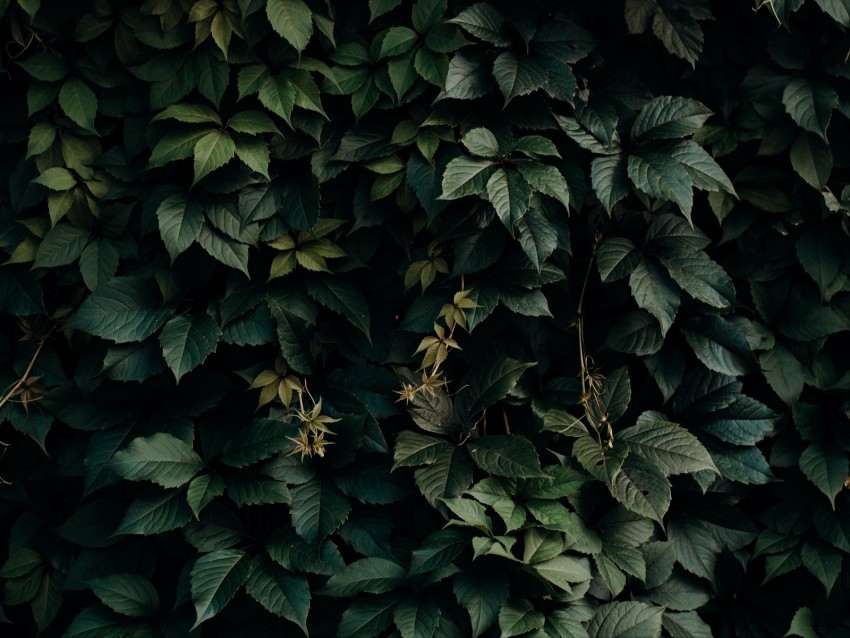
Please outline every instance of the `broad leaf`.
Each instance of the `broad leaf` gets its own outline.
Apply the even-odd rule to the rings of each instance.
[[[273,29],[298,51],[302,51],[308,44],[313,32],[312,13],[310,9],[303,0],[269,0],[266,6],[266,14]]]
[[[845,483],[850,473],[850,464],[847,456],[844,452],[833,445],[822,442],[813,442],[800,455],[800,469],[807,478],[822,492],[829,498],[834,507],[835,499],[838,493],[845,487]]]
[[[662,96],[656,98],[643,107],[635,120],[631,130],[631,135],[633,139],[644,141],[685,137],[697,131],[712,114],[711,110],[699,102],[685,98],[669,96]]]
[[[652,462],[667,475],[697,472],[701,470],[711,470],[717,472],[717,468],[708,453],[696,437],[677,424],[665,421],[653,420],[645,415],[638,419],[638,424],[618,432],[616,436],[617,440],[627,442],[632,456],[637,455]]]
[[[164,359],[179,383],[181,377],[203,363],[206,358],[215,351],[221,334],[221,330],[215,320],[207,314],[194,314],[177,316],[167,322],[160,333],[159,339]]]
[[[471,570],[455,576],[453,583],[453,589],[458,603],[467,610],[471,623],[471,634],[473,638],[477,638],[496,622],[500,610],[507,600],[509,590],[507,581],[503,573],[489,570]]]
[[[203,462],[196,452],[186,443],[172,435],[160,432],[146,438],[140,437],[135,439],[125,448],[115,453],[109,466],[112,470],[130,480],[148,480],[167,488],[179,487],[185,484],[199,471],[203,468]]]
[[[136,617],[150,616],[156,613],[159,607],[159,597],[156,590],[149,580],[136,574],[121,573],[94,579],[88,583],[95,595],[108,607],[114,611],[125,616]]]
[[[831,117],[833,109],[838,105],[838,96],[834,88],[820,80],[811,80],[804,78],[796,78],[789,81],[782,94],[782,101],[787,112],[801,128],[817,135],[826,142],[826,133]]]
[[[543,476],[535,449],[529,440],[519,435],[487,435],[471,441],[468,445],[469,454],[478,467],[492,475],[514,478],[527,478]]]
[[[606,636],[610,638],[660,638],[661,634],[663,607],[657,607],[644,603],[629,601],[627,602],[616,602],[604,604],[596,608],[594,615],[588,626],[588,633],[592,636]]]
[[[199,558],[192,568],[190,577],[192,598],[196,613],[196,620],[192,629],[216,615],[227,605],[247,578],[250,570],[249,557],[241,550],[224,549],[212,552]]]

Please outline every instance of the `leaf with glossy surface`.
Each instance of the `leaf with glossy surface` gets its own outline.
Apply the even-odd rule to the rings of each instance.
[[[223,131],[214,130],[199,138],[195,144],[194,151],[194,173],[193,186],[204,177],[213,171],[223,166],[232,159],[236,151],[236,147],[232,137]]]
[[[697,472],[701,470],[711,470],[719,473],[709,454],[697,438],[680,425],[668,421],[652,420],[651,417],[643,416],[638,419],[638,424],[617,432],[616,439],[627,443],[632,453],[650,461],[668,475]]]
[[[457,199],[464,196],[480,194],[484,192],[489,180],[495,169],[496,164],[489,160],[461,156],[451,160],[446,166],[442,180],[442,193],[439,198],[443,200]]]
[[[543,87],[548,80],[548,75],[545,69],[531,58],[524,56],[520,57],[512,52],[506,52],[499,55],[493,63],[493,74],[505,100],[506,105],[514,98],[531,93]]]
[[[651,101],[643,107],[635,120],[631,130],[631,137],[636,140],[645,141],[660,139],[682,138],[697,131],[712,114],[711,110],[698,101],[678,96],[660,96]]]
[[[498,168],[491,176],[486,184],[486,189],[489,200],[493,205],[499,218],[508,229],[513,233],[513,227],[525,214],[528,209],[531,192],[528,184],[517,171],[503,168]]]

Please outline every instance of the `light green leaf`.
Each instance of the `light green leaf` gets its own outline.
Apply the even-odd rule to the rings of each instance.
[[[193,630],[203,622],[217,615],[229,602],[248,577],[250,567],[249,558],[242,550],[222,549],[201,556],[193,565],[190,578],[192,599],[196,610],[196,620],[191,629]]]
[[[59,103],[61,108],[72,121],[88,131],[95,133],[95,118],[98,104],[96,95],[82,80],[72,77],[65,81],[59,93]]]
[[[517,602],[509,602],[502,607],[498,614],[499,626],[501,630],[501,638],[508,638],[525,634],[536,629],[542,629],[545,622],[545,618],[542,612],[534,609],[534,607],[530,601],[523,599]]]
[[[359,593],[364,592],[375,594],[391,591],[398,587],[406,577],[407,570],[400,565],[388,559],[376,557],[368,557],[354,561],[340,572],[332,575],[320,593],[327,596],[349,598]]]
[[[649,604],[633,601],[607,603],[597,607],[593,617],[587,627],[589,635],[610,638],[660,638],[661,634],[663,607],[657,607]]]
[[[173,318],[166,323],[159,337],[164,359],[173,373],[177,382],[187,373],[197,367],[211,354],[215,352],[221,331],[216,321],[206,314],[181,315]]]
[[[661,96],[652,100],[643,107],[635,120],[631,130],[631,138],[643,142],[652,140],[682,138],[696,132],[712,114],[711,110],[698,101],[678,96]]]
[[[807,78],[796,78],[789,81],[782,94],[782,100],[786,111],[800,127],[819,136],[823,141],[827,142],[826,133],[833,110],[838,104],[838,96],[834,88],[821,80],[811,80]]]
[[[519,435],[486,435],[471,441],[468,446],[469,453],[476,465],[489,474],[497,476],[530,478],[543,476],[536,450],[529,440]]]
[[[559,588],[570,593],[572,584],[585,582],[592,578],[588,558],[560,555],[541,562],[536,562],[533,566],[534,570],[544,579]]]
[[[291,621],[298,625],[305,635],[309,635],[306,623],[311,601],[308,581],[303,576],[292,574],[272,564],[268,559],[259,556],[254,559],[251,572],[245,584],[247,593],[267,610],[273,614]]]
[[[531,191],[527,182],[514,170],[498,168],[491,176],[486,185],[488,197],[501,221],[512,232],[514,224],[520,220],[528,209]]]
[[[567,209],[570,204],[570,194],[569,187],[564,177],[556,167],[538,162],[526,160],[515,161],[516,168],[532,189],[557,200]]]
[[[78,330],[120,343],[141,341],[155,332],[165,321],[171,312],[163,306],[161,296],[155,282],[135,277],[125,276],[115,278],[102,284],[84,300],[65,327]]]
[[[26,157],[28,158],[42,153],[51,147],[56,138],[56,128],[52,123],[46,122],[39,122],[32,127],[29,136]]]
[[[268,145],[263,140],[252,138],[247,139],[238,137],[235,141],[235,153],[239,160],[252,170],[269,179],[269,172],[270,154]]]
[[[844,484],[850,474],[850,466],[847,455],[840,448],[822,441],[817,441],[809,445],[802,453],[800,457],[800,469],[807,478],[824,494],[829,498],[833,508],[837,494],[844,488]]]
[[[709,454],[696,437],[679,425],[668,421],[653,420],[650,416],[641,416],[636,425],[624,429],[617,433],[616,440],[627,444],[632,453],[650,461],[666,474],[671,475],[697,472],[701,470],[710,470],[719,473]]]
[[[149,580],[137,574],[125,573],[120,573],[94,579],[88,582],[94,594],[108,607],[114,611],[125,616],[138,617],[153,616],[159,608],[159,597],[156,590]]]
[[[494,134],[488,129],[483,127],[479,127],[470,130],[462,136],[460,140],[472,155],[484,158],[493,158],[498,156],[500,151],[498,141]]]
[[[266,7],[266,14],[273,29],[299,52],[303,51],[309,42],[313,32],[312,13],[310,9],[303,0],[268,0]]]
[[[125,448],[116,452],[109,464],[110,469],[127,479],[136,481],[147,480],[167,488],[180,487],[186,483],[205,466],[202,460],[189,444],[169,434],[160,432],[146,438],[140,437],[136,438]]]
[[[262,85],[259,91],[258,97],[262,105],[272,112],[281,117],[285,122],[291,126],[291,118],[297,95],[297,90],[294,84],[287,78],[285,74],[279,74],[272,77],[268,77]]]
[[[224,165],[233,158],[235,151],[235,144],[232,138],[225,132],[216,130],[209,132],[196,141],[194,152],[194,173],[193,186],[204,177],[216,169]]]
[[[505,99],[506,105],[516,97],[528,94],[543,87],[548,79],[548,75],[544,68],[529,57],[519,57],[512,52],[504,52],[497,57],[493,64],[493,75]]]
[[[77,182],[76,177],[68,169],[60,167],[53,167],[47,169],[32,180],[35,183],[44,186],[53,191],[65,191],[74,188]]]
[[[680,302],[680,293],[679,288],[670,277],[656,262],[643,259],[636,265],[629,278],[629,283],[632,295],[639,306],[654,316],[660,323],[662,336],[666,335],[676,316]],[[637,251],[626,254],[632,256]]]
[[[496,622],[499,611],[507,601],[509,590],[508,583],[503,572],[485,569],[479,570],[470,569],[459,574],[454,578],[453,589],[458,603],[468,611],[472,626],[472,638],[476,638]]]
[[[481,194],[485,189],[491,176],[495,170],[496,164],[492,161],[461,156],[450,161],[446,166],[442,179],[442,193],[438,199],[445,200],[457,199],[464,196]]]

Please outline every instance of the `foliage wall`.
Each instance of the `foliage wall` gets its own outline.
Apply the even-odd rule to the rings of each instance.
[[[850,492],[848,488],[850,353],[850,187],[850,7],[845,0],[599,0],[595,2],[426,0],[145,0],[3,0],[0,130],[0,437],[8,446],[0,463],[0,572],[2,633],[74,638],[297,635],[355,637],[847,636],[850,632]]]

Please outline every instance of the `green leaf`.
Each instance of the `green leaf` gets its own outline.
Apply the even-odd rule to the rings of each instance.
[[[602,604],[596,608],[594,615],[587,627],[590,636],[605,636],[609,638],[660,638],[661,634],[663,608],[644,603],[631,601]]]
[[[291,428],[287,428],[287,424],[275,419],[255,419],[246,427],[239,430],[228,444],[222,456],[222,461],[230,467],[241,468],[253,464],[289,447],[290,443],[286,437],[286,433],[291,433]]]
[[[669,633],[672,638],[712,638],[713,634],[710,626],[694,611],[675,612],[665,611],[663,616],[662,623],[665,630]]]
[[[216,321],[206,314],[178,315],[167,322],[159,336],[163,356],[168,366],[173,373],[177,382],[187,373],[197,367],[211,354],[215,352],[221,332]]]
[[[501,630],[501,638],[508,638],[525,634],[535,629],[542,629],[545,622],[545,618],[542,612],[534,609],[534,607],[530,601],[523,599],[517,602],[509,602],[502,607],[498,615],[499,626]]]
[[[349,598],[359,593],[364,592],[375,594],[391,591],[398,587],[406,577],[407,570],[400,565],[388,559],[376,557],[368,557],[353,562],[340,572],[331,576],[320,593],[327,596]]]
[[[204,177],[216,169],[224,165],[233,158],[236,149],[234,141],[227,133],[218,130],[209,132],[196,141],[194,151],[194,173],[193,186]]]
[[[850,8],[841,0],[815,0],[819,7],[839,24],[845,27],[850,27]]]
[[[486,569],[471,569],[457,575],[453,582],[453,589],[458,603],[468,611],[472,627],[472,638],[477,638],[496,622],[499,610],[503,607],[507,600],[509,591],[508,583],[503,572]]]
[[[516,171],[502,168],[498,168],[491,176],[487,182],[486,186],[488,197],[500,219],[507,228],[512,231],[513,227],[524,215],[528,209],[531,191],[527,182]]]
[[[636,425],[625,429],[616,434],[616,440],[626,442],[632,454],[652,462],[667,475],[693,473],[703,470],[710,470],[719,473],[709,454],[696,437],[679,425],[668,421],[655,420],[650,417],[641,416]]]
[[[269,172],[270,154],[268,145],[262,139],[253,139],[237,138],[235,141],[235,153],[239,160],[252,170],[269,179]]]
[[[796,254],[803,268],[817,284],[821,292],[821,297],[826,297],[826,292],[839,274],[843,256],[841,242],[837,240],[835,233],[830,232],[827,227],[813,227],[804,231],[796,243]]]
[[[696,188],[714,192],[724,192],[734,196],[737,195],[731,181],[724,171],[704,149],[691,140],[684,140],[677,143],[669,149],[671,157],[682,165]]]
[[[187,524],[191,520],[192,514],[184,500],[182,490],[170,490],[160,496],[134,499],[113,536],[132,534],[147,535],[154,535],[175,529]]]
[[[833,110],[838,104],[838,95],[833,87],[820,80],[810,80],[806,78],[796,78],[789,81],[782,94],[782,101],[786,111],[800,127],[819,136],[823,141],[827,142],[826,133]]]
[[[271,613],[291,621],[298,625],[305,635],[309,635],[306,622],[310,607],[310,594],[308,581],[302,576],[296,575],[283,570],[274,565],[267,559],[260,557],[256,557],[253,562],[251,572],[245,584],[247,593],[267,610]]]
[[[369,306],[365,298],[356,286],[335,276],[324,277],[320,276],[306,279],[306,284],[308,292],[315,300],[346,318],[349,322],[371,340],[370,327],[371,320]]]
[[[78,330],[120,343],[141,341],[155,332],[165,321],[170,313],[162,304],[161,296],[155,282],[131,276],[115,277],[101,285],[84,300],[66,326]]]
[[[252,110],[235,113],[227,122],[227,128],[237,132],[251,135],[255,135],[265,133],[270,133],[280,134],[280,131],[268,115],[260,111]]]
[[[513,98],[531,93],[543,87],[548,80],[548,75],[544,68],[529,57],[524,56],[520,57],[512,52],[504,52],[497,57],[493,64],[493,75],[505,99],[506,106]]]
[[[493,158],[498,157],[500,150],[498,141],[494,134],[488,129],[483,127],[479,127],[470,130],[462,136],[460,140],[471,154],[478,157],[487,158]]]
[[[797,636],[803,638],[820,638],[820,634],[817,632],[815,618],[814,614],[810,608],[806,607],[799,607],[794,615],[790,627],[783,637]]]
[[[412,431],[406,430],[401,432],[396,440],[393,452],[394,463],[392,467],[392,471],[399,467],[408,467],[434,463],[449,446],[446,441]]]
[[[84,282],[89,289],[93,291],[102,283],[113,278],[119,266],[120,255],[117,243],[107,239],[100,239],[89,242],[83,250],[80,256],[80,271]]]
[[[629,510],[663,524],[662,520],[671,502],[671,491],[670,484],[662,470],[653,463],[633,455],[629,455],[625,460],[619,471],[614,477],[611,492],[614,497]]]
[[[711,110],[698,101],[676,96],[661,96],[652,100],[643,107],[635,120],[630,133],[634,140],[643,142],[661,139],[672,139],[685,137],[697,131],[712,114]]]
[[[534,564],[533,568],[542,578],[559,588],[570,593],[572,584],[582,583],[592,578],[589,562],[586,557],[578,558],[572,556],[560,555]]]
[[[303,51],[309,42],[313,33],[312,14],[311,10],[303,0],[268,0],[266,7],[266,14],[273,29],[299,52]]]
[[[99,605],[84,608],[74,619],[64,634],[62,638],[125,638],[129,636],[138,635],[146,629],[147,623],[132,622],[124,616],[120,616]]]
[[[60,223],[48,231],[39,245],[33,267],[56,267],[70,264],[78,259],[91,239],[90,230],[66,223]]]
[[[691,317],[682,327],[681,332],[701,362],[713,371],[732,376],[747,374],[755,368],[755,359],[748,341],[743,333],[733,324],[718,316]]]
[[[188,487],[186,496],[187,502],[196,518],[199,518],[201,510],[215,498],[222,495],[225,489],[225,482],[219,475],[207,474],[193,478]]]
[[[782,344],[777,344],[775,348],[760,355],[759,364],[766,379],[771,387],[782,400],[789,404],[795,403],[802,392],[807,372],[798,359]]]
[[[435,634],[441,615],[441,609],[432,598],[419,597],[415,598],[410,597],[400,602],[393,610],[393,620],[403,638],[431,638]],[[417,4],[423,4],[422,0]]]
[[[401,4],[402,0],[369,0],[369,6],[371,18],[370,22],[373,21],[378,17],[392,10]]]
[[[439,499],[459,497],[472,482],[474,466],[466,448],[450,446],[443,450],[439,457],[431,464],[416,470],[414,474],[415,483],[428,502],[435,507]]]
[[[803,563],[807,570],[823,584],[828,597],[840,574],[843,556],[842,552],[823,542],[817,540],[810,542],[805,542],[802,548],[801,555]]]
[[[817,441],[809,445],[800,456],[800,469],[807,478],[824,494],[828,497],[834,509],[835,499],[839,492],[844,488],[844,484],[850,474],[850,464],[846,455],[842,450],[831,444],[821,441]]]
[[[464,196],[481,194],[485,189],[491,176],[494,172],[496,164],[488,160],[460,156],[450,161],[446,166],[442,179],[442,193],[438,199],[447,200],[457,199]]]
[[[629,282],[632,295],[639,306],[654,316],[660,324],[662,336],[666,335],[674,320],[680,304],[680,290],[667,273],[656,262],[643,259],[637,263],[630,275]],[[633,252],[626,255],[637,254]],[[599,265],[601,269],[601,260]]]
[[[82,80],[72,77],[65,81],[59,93],[59,103],[61,108],[70,119],[85,130],[95,133],[95,118],[98,104],[96,95]]]
[[[223,236],[205,225],[201,227],[198,237],[198,242],[205,252],[223,264],[249,276],[248,269],[249,250],[247,245],[231,238]]]
[[[703,252],[669,251],[659,257],[671,276],[682,289],[692,297],[709,305],[716,308],[727,308],[735,298],[735,290],[731,279],[721,266],[715,262]]]
[[[312,545],[317,545],[328,535],[338,529],[347,518],[350,510],[350,504],[347,498],[335,487],[328,480],[312,480],[304,484],[291,489],[292,497],[291,514],[293,524],[298,535]]]
[[[222,549],[203,555],[193,565],[190,578],[192,599],[196,612],[196,620],[191,629],[193,630],[203,622],[217,615],[229,602],[248,577],[250,567],[249,558],[242,550]]]
[[[597,268],[603,283],[609,283],[630,275],[642,261],[640,253],[629,239],[622,237],[611,237],[604,240],[597,250]]]
[[[203,222],[203,210],[201,204],[195,199],[189,199],[184,195],[175,195],[164,199],[157,209],[156,213],[161,237],[171,257],[172,263],[181,254],[198,238]]]
[[[603,448],[594,436],[582,434],[575,439],[572,449],[572,454],[589,474],[611,487],[616,476],[629,452],[628,446],[616,443],[612,448]]]
[[[461,417],[468,420],[507,396],[515,386],[525,370],[537,364],[533,362],[527,363],[507,358],[474,366],[463,378],[461,384],[466,388],[457,400]]]
[[[643,310],[626,313],[609,333],[606,345],[612,349],[621,352],[631,353],[639,355],[652,355],[660,350],[664,342],[657,320],[647,312]]]
[[[53,145],[56,138],[56,129],[53,124],[46,122],[39,122],[33,126],[29,134],[26,158],[43,153]]]
[[[151,153],[149,165],[153,167],[160,167],[170,162],[185,159],[192,155],[199,140],[210,133],[210,129],[200,130],[182,130],[166,134],[162,139],[157,142]]]
[[[519,435],[488,435],[477,438],[468,444],[469,453],[475,463],[479,468],[492,475],[514,478],[528,478],[545,476],[541,471],[538,457],[535,448],[528,439]]]
[[[168,119],[172,119],[180,122],[194,124],[208,124],[221,125],[221,118],[215,111],[204,105],[187,103],[179,103],[170,105],[154,117],[152,121]]]
[[[511,41],[504,31],[504,18],[494,7],[484,2],[478,2],[458,13],[450,22],[460,26],[469,33],[496,46],[505,47],[510,45]]]
[[[633,154],[628,157],[627,171],[629,177],[636,187],[651,197],[669,201],[675,202],[686,218],[690,219],[693,202],[693,183],[683,165],[674,160],[670,155],[661,152],[647,151],[639,154]]]
[[[419,38],[418,34],[408,27],[400,26],[396,26],[388,29],[381,40],[378,60],[407,53],[412,48]]]
[[[336,634],[337,638],[376,638],[391,623],[393,609],[402,594],[395,593],[386,593],[380,595],[357,599],[353,601],[343,614]]]
[[[615,204],[628,195],[630,191],[628,179],[627,164],[622,156],[616,155],[605,157],[596,157],[591,164],[591,181],[593,189],[597,197],[610,215]]]
[[[54,191],[63,191],[71,189],[76,186],[77,181],[73,174],[67,169],[59,167],[54,167],[46,169],[33,180],[33,183],[40,184]]]
[[[25,60],[18,63],[25,71],[35,79],[47,82],[56,82],[66,77],[68,70],[67,66],[64,60],[57,55],[50,53],[39,53],[29,57]]]
[[[535,161],[519,160],[515,164],[520,174],[528,183],[531,188],[560,202],[565,209],[569,208],[570,202],[570,194],[569,187],[564,177],[556,167]]]
[[[539,272],[546,260],[555,250],[558,244],[558,232],[554,225],[539,211],[535,208],[530,208],[527,213],[517,224],[518,239],[523,250],[531,262]]]
[[[657,5],[652,22],[653,33],[659,38],[669,52],[689,62],[694,68],[702,50],[703,34],[695,16],[688,9],[675,5],[671,7]]]
[[[136,438],[125,448],[115,453],[109,467],[124,478],[135,481],[148,480],[167,488],[180,487],[186,483],[204,467],[203,461],[188,444],[169,434],[160,432],[146,438],[140,437]]]
[[[153,616],[159,608],[159,597],[156,590],[149,580],[137,574],[121,573],[94,579],[88,582],[94,594],[108,607],[114,611],[125,616],[138,617]]]

